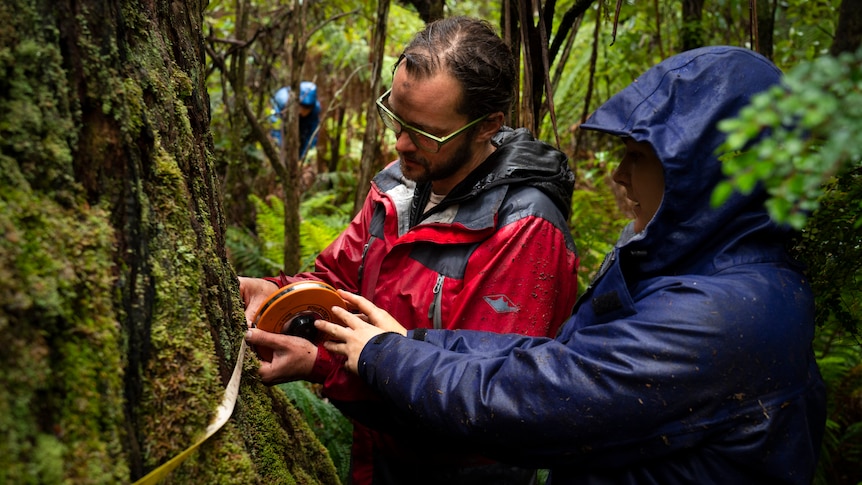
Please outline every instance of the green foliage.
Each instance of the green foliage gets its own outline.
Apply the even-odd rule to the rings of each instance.
[[[425,26],[413,9],[406,8],[398,2],[392,2],[390,5],[390,10],[387,28],[386,56],[390,58],[384,62],[382,75],[384,80],[391,79],[391,68],[403,49],[410,41],[416,32],[420,31]]]
[[[257,237],[247,229],[231,226],[226,231],[226,245],[228,249],[230,258],[236,271],[243,275],[261,277],[276,274],[282,267],[279,262],[268,258],[263,253],[263,249]]]
[[[817,338],[818,360],[820,370],[827,387],[827,425],[820,456],[820,461],[814,483],[818,485],[832,485],[841,484],[856,485],[862,475],[862,345],[837,327],[833,327],[820,332]]]
[[[352,440],[352,424],[330,403],[316,394],[313,389],[313,385],[306,382],[298,381],[278,386],[304,417],[309,427],[316,435],[318,439],[328,450],[342,483],[348,483],[348,478],[350,466],[350,451]]]
[[[314,36],[314,50],[322,55],[320,62],[320,68],[350,72],[358,67],[366,65],[369,54],[369,47],[366,41],[367,33],[354,29],[346,29],[345,26],[329,23],[323,27],[319,33]],[[358,73],[358,81],[367,82],[371,71],[362,68]]]
[[[612,249],[617,236],[628,221],[620,211],[606,174],[610,171],[608,167],[609,153],[599,151],[592,166],[582,162],[582,166],[578,171],[576,189],[573,194],[571,224],[571,232],[576,243],[580,259],[578,291],[583,291],[587,286],[591,278],[598,270],[605,256]]]
[[[815,346],[820,366],[828,390],[827,427],[816,484],[855,484],[859,481],[847,477],[862,476],[862,387],[862,346],[859,342],[862,318],[862,228],[859,224],[859,202],[862,198],[862,174],[858,169],[845,173],[826,184],[820,207],[808,220],[793,249],[798,259],[805,262],[815,296],[815,319],[818,330]]]
[[[844,168],[859,166],[862,155],[862,51],[854,55],[844,54],[838,58],[824,56],[810,62],[802,62],[786,74],[783,87],[776,87],[753,98],[751,104],[740,112],[738,118],[721,121],[719,128],[729,134],[726,143],[719,148],[724,155],[724,172],[731,177],[716,189],[712,202],[720,205],[733,190],[749,193],[759,181],[764,183],[771,197],[767,204],[771,217],[799,229],[804,225],[808,215],[819,207],[822,184]],[[763,132],[769,133],[766,137],[758,139]],[[858,201],[855,205],[857,212],[860,207]]]
[[[774,61],[782,68],[794,65],[802,60],[810,60],[827,53],[835,33],[838,20],[837,13],[842,0],[783,0],[775,18],[774,47]]]
[[[311,214],[303,215],[300,230],[302,245],[301,256],[304,268],[309,269],[313,267],[313,261],[319,253],[333,241],[342,231],[346,227],[349,220],[347,211],[334,214]],[[325,194],[319,194],[308,201],[326,204],[333,196]],[[300,212],[305,212],[307,205],[303,203]]]
[[[353,176],[345,173],[334,173],[321,176],[317,186],[329,187],[315,191],[309,191],[300,206],[300,231],[302,271],[313,269],[314,261],[318,254],[330,244],[347,226],[350,220],[352,205],[348,202],[350,189],[355,183]],[[245,230],[235,227],[229,228],[226,242],[232,262],[238,273],[251,276],[265,276],[275,274],[283,267],[284,221],[284,205],[282,199],[271,195],[265,200],[251,193],[248,197],[254,205],[256,212],[256,237]]]
[[[862,321],[862,232],[859,203],[862,198],[862,173],[858,170],[847,173],[826,185],[820,208],[812,215],[794,247],[797,258],[806,263],[816,297],[816,321],[819,327],[827,329],[838,327],[842,332],[858,336],[862,330],[859,326]]]
[[[248,197],[254,204],[256,211],[256,228],[262,255],[267,261],[278,262],[278,268],[283,268],[284,219],[284,204],[280,198],[272,195],[267,197],[266,201],[251,193]]]

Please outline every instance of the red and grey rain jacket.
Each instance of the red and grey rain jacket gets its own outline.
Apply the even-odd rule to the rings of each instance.
[[[431,185],[418,185],[403,178],[398,162],[392,163],[375,177],[364,204],[347,229],[317,258],[315,272],[270,279],[281,286],[300,280],[319,279],[337,288],[361,294],[391,314],[408,329],[469,329],[552,337],[571,312],[576,298],[578,256],[567,224],[574,178],[565,155],[531,136],[527,130],[503,128],[493,140],[497,149],[438,205],[423,215]],[[340,406],[367,401],[369,388],[341,368],[341,363],[320,346],[313,380],[324,383],[323,393]],[[427,452],[415,458],[426,459]]]

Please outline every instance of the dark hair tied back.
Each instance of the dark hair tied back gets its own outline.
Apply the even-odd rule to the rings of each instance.
[[[424,30],[418,33],[400,56],[394,67],[401,65],[414,77],[423,78],[433,76],[443,68],[459,81],[463,90],[463,97],[458,111],[473,119],[490,113],[501,112],[508,117],[514,98],[516,73],[514,58],[510,48],[499,36],[489,23],[480,19],[460,16],[443,19],[427,24]]]

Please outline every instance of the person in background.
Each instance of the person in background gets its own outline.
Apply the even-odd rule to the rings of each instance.
[[[655,66],[599,108],[580,128],[617,136],[625,146],[625,154],[613,177],[634,205],[634,217],[555,339],[460,330],[406,331],[384,311],[359,296],[341,293],[379,328],[343,310],[335,313],[348,327],[320,321],[315,325],[332,336],[325,348],[347,357],[346,367],[386,398],[385,422],[370,413],[355,418],[375,426],[391,426],[461,443],[507,463],[550,468],[550,482],[572,484],[811,484],[825,427],[825,389],[812,351],[814,300],[805,275],[784,249],[791,230],[773,223],[763,206],[767,193],[760,186],[748,195],[737,193],[718,208],[710,204],[711,193],[723,176],[718,151],[726,137],[716,123],[737,114],[755,94],[780,83],[782,73],[761,54],[735,47],[715,46],[683,52]]]
[[[432,23],[414,37],[395,64],[391,88],[375,101],[384,125],[395,133],[399,158],[374,177],[364,205],[347,229],[317,257],[314,272],[260,279],[240,277],[240,288],[250,322],[267,297],[279,287],[298,281],[316,280],[363,295],[415,329],[474,329],[535,335],[553,335],[570,314],[576,298],[578,257],[568,224],[574,179],[565,154],[536,139],[525,129],[511,129],[504,124],[513,104],[517,80],[515,62],[510,49],[487,22],[467,17],[452,17]],[[369,429],[356,422],[352,453],[351,484],[528,484],[535,471],[501,465],[448,441]],[[300,379],[322,384],[322,393],[348,416],[356,410],[379,407],[379,397],[343,368],[343,359],[309,340],[252,329],[248,343],[273,350],[272,360],[262,362],[259,372],[263,381],[272,384]]]
[[[317,94],[317,85],[309,81],[302,81],[300,84],[298,100],[299,106],[298,112],[299,116],[300,160],[304,159],[308,151],[317,145],[317,132],[320,122],[321,106]],[[280,146],[282,133],[280,123],[282,115],[288,104],[291,95],[289,87],[281,87],[275,94],[272,101],[274,112],[270,119],[274,126],[270,133]]]

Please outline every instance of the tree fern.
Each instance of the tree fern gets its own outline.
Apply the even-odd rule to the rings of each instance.
[[[256,236],[246,229],[233,226],[226,230],[226,245],[229,257],[236,272],[241,275],[261,277],[277,273],[281,267],[280,263],[265,256],[262,252],[261,244]]]
[[[323,399],[314,391],[315,385],[301,381],[277,385],[301,412],[312,430],[322,444],[326,447],[343,483],[348,483],[348,477],[350,465],[350,453],[353,425],[327,400]]]
[[[278,262],[278,268],[283,267],[284,225],[284,202],[279,198],[270,194],[265,201],[251,193],[248,197],[254,205],[256,210],[256,226],[258,238],[263,256],[270,260]]]
[[[229,228],[226,243],[234,266],[238,273],[246,275],[263,276],[275,274],[283,267],[284,202],[272,194],[264,200],[252,193],[249,198],[256,210],[256,220],[257,237],[239,228]],[[329,184],[335,187],[311,193],[301,202],[300,213],[301,266],[303,271],[313,269],[313,263],[318,254],[337,238],[350,221],[349,203],[343,202],[350,199],[345,195],[342,184]]]
[[[862,481],[862,398],[862,355],[858,342],[852,338],[842,337],[835,331],[836,327],[831,327],[832,331],[827,334],[821,333],[818,339],[819,347],[827,350],[818,359],[819,366],[828,390],[827,417],[827,426],[821,450],[820,461],[814,483],[818,485],[854,485]]]

